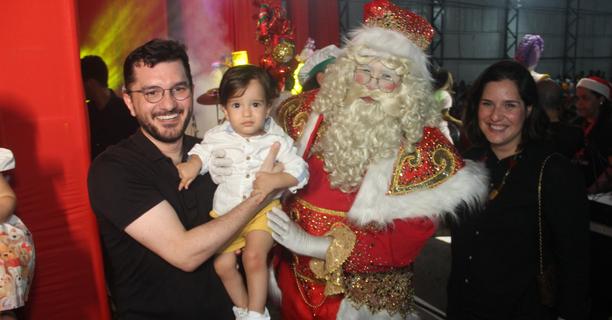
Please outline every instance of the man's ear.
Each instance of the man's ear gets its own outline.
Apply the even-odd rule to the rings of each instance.
[[[123,90],[123,95],[122,93],[123,100],[127,107],[133,117],[137,117],[136,116],[132,99],[130,95],[131,94],[129,94]]]

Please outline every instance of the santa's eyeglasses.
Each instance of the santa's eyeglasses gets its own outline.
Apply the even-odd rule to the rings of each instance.
[[[382,74],[375,76],[369,66],[364,65],[362,66],[357,66],[354,73],[354,79],[358,84],[363,85],[367,85],[374,79],[378,88],[382,91],[388,93],[394,91],[400,83],[401,77],[393,72],[382,72]]]

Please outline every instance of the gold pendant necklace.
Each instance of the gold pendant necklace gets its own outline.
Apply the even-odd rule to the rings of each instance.
[[[520,153],[517,153],[509,160],[508,167],[504,175],[500,184],[496,187],[495,188],[491,182],[491,189],[488,197],[489,201],[493,200],[498,196],[506,182],[506,180],[513,168],[517,163],[517,158],[519,154]]]

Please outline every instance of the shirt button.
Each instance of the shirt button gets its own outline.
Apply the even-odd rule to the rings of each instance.
[[[469,279],[467,278],[465,278],[464,281],[466,284],[469,283]]]
[[[246,160],[250,160],[251,159],[249,155],[248,157],[247,155]]]
[[[472,260],[472,256],[470,256],[472,255],[468,256],[468,260]]]
[[[247,174],[246,177],[247,179],[250,178],[250,174]]]
[[[476,237],[477,236],[479,235],[479,231],[477,229],[475,232]]]
[[[247,198],[246,194],[245,196],[244,194],[242,197],[243,200]]]

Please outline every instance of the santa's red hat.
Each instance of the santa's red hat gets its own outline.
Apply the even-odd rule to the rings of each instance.
[[[407,59],[413,62],[414,72],[420,76],[427,79],[431,77],[427,68],[428,60],[425,51],[431,43],[434,35],[434,29],[424,18],[408,10],[399,7],[387,0],[374,0],[364,6],[363,26],[351,32],[346,47],[357,46],[365,47],[358,53],[367,56],[388,57],[393,56]]]
[[[610,83],[604,79],[596,76],[592,76],[583,78],[578,82],[577,87],[582,87],[588,89],[592,91],[600,94],[606,98],[606,99],[610,100],[610,96],[611,88]]]

